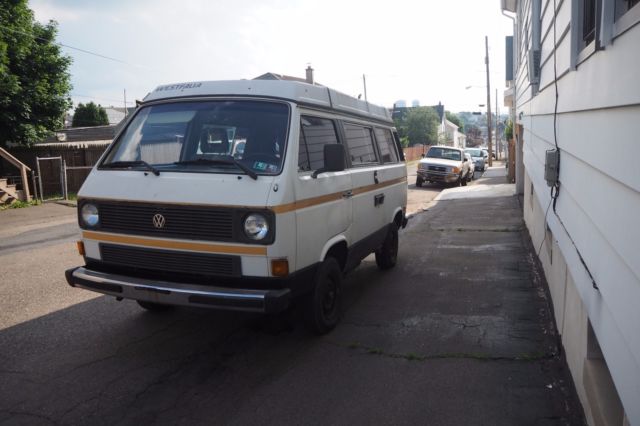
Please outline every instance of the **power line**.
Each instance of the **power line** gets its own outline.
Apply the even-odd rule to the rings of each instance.
[[[122,103],[123,101],[122,99],[102,98],[88,95],[78,94],[72,93],[71,96],[74,97],[80,97],[87,98],[95,100],[110,101],[108,102]],[[135,102],[129,101],[125,102],[128,104],[135,104]]]
[[[95,52],[65,44],[58,42],[53,41],[52,43],[63,47],[81,52],[87,54],[99,57],[104,59],[109,60],[127,65],[140,68],[151,69],[141,65],[131,63]],[[49,42],[47,39],[37,36],[33,34],[10,28],[5,25],[0,25],[0,28],[16,33],[28,36],[40,41]]]

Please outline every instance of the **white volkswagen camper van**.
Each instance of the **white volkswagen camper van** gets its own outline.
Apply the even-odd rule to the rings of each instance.
[[[186,83],[161,86],[148,95],[117,136],[87,178],[78,195],[78,217],[82,238],[77,244],[86,264],[66,271],[69,285],[125,299],[135,299],[144,309],[159,310],[178,305],[265,312],[280,312],[296,301],[302,302],[308,325],[319,334],[331,331],[340,318],[341,277],[372,252],[380,269],[393,268],[398,256],[398,229],[406,224],[407,173],[398,139],[389,111],[322,86],[296,82],[254,80]]]

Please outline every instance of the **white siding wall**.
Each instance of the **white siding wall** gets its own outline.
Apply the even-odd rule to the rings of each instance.
[[[557,122],[558,144],[561,150],[560,175],[561,188],[557,204],[557,217],[550,208],[547,221],[584,305],[628,417],[631,424],[640,426],[640,301],[640,139],[640,24],[616,38],[603,50],[594,53],[574,70],[570,70],[571,48],[571,0],[557,0],[557,68],[559,100]],[[549,189],[544,180],[544,165],[545,151],[554,147],[553,116],[555,97],[554,74],[553,1],[543,0],[541,18],[542,66],[539,90],[536,94],[529,83],[526,46],[531,46],[531,1],[519,1],[519,45],[516,95],[517,115],[523,114],[520,122],[524,127],[524,160],[526,171],[534,187],[533,193],[544,212],[550,201]],[[574,241],[599,287],[595,290],[570,238]],[[544,235],[544,228],[530,230],[534,243],[538,247]],[[543,224],[544,220],[527,222],[529,226]],[[554,295],[554,305],[561,303]]]

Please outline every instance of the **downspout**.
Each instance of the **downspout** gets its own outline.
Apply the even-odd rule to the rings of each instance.
[[[513,46],[513,75],[514,81],[513,85],[514,93],[513,107],[510,109],[512,125],[512,136],[515,140],[516,145],[514,150],[516,155],[515,168],[515,175],[516,181],[515,186],[517,195],[524,195],[524,174],[523,151],[523,142],[518,138],[516,129],[517,129],[516,115],[517,109],[517,87],[516,80],[519,58],[517,55],[519,39],[517,31],[516,16],[509,15],[503,8],[501,11],[502,15],[512,20],[513,26],[513,35],[514,39]]]

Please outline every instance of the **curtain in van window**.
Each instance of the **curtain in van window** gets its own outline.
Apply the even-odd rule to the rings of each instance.
[[[299,171],[307,171],[321,169],[324,165],[324,144],[337,144],[338,140],[333,120],[307,116],[301,116],[301,126],[299,142],[299,154],[298,167]]]
[[[392,134],[389,129],[375,128],[374,130],[376,139],[381,155],[381,159],[383,163],[393,163],[398,162],[398,158]]]
[[[372,138],[371,129],[363,126],[348,123],[344,123],[344,127],[352,165],[357,165],[377,163],[377,161]]]

